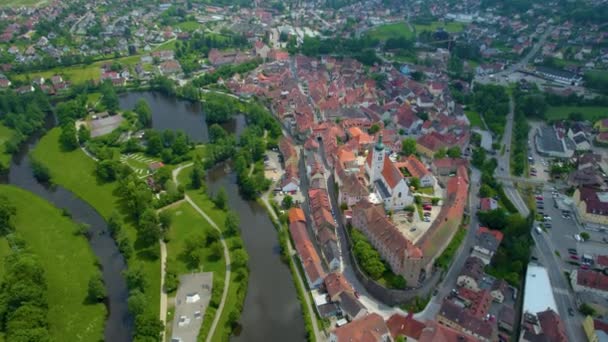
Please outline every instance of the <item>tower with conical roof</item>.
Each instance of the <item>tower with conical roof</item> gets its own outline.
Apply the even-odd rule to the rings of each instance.
[[[382,134],[380,134],[377,142],[372,152],[373,153],[370,180],[372,183],[377,180],[381,178],[382,171],[384,166],[384,160],[386,155],[385,152],[385,147],[382,141]]]

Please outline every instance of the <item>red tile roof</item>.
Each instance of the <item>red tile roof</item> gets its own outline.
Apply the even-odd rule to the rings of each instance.
[[[564,325],[557,313],[550,309],[543,312],[539,312],[537,315],[539,322],[544,334],[549,338],[548,340],[552,342],[567,342],[568,340],[565,329]]]
[[[580,286],[596,289],[601,291],[608,292],[608,277],[602,273],[591,270],[587,270],[579,269],[577,272],[577,284]]]
[[[438,323],[434,321],[429,321],[426,326],[417,342],[478,342],[478,339],[466,334]]]
[[[297,251],[308,279],[314,283],[323,279],[325,275],[319,256],[310,239],[307,232],[306,225],[303,221],[296,221],[289,224],[289,229]]]
[[[597,264],[602,266],[607,267],[608,265],[608,256],[606,255],[599,255],[596,260]]]
[[[302,209],[298,208],[291,208],[288,213],[289,221],[291,223],[298,221],[306,222],[304,221],[306,221],[305,217],[304,212]]]
[[[484,233],[492,234],[496,239],[498,242],[499,243],[501,242],[504,236],[503,233],[497,230],[492,230],[486,227],[479,227],[478,232],[477,230],[477,235],[480,235]]]
[[[412,176],[420,179],[430,174],[427,167],[414,155],[410,155],[403,163],[403,167],[405,167]]]
[[[586,212],[590,214],[601,215],[608,216],[608,201],[603,201],[598,197],[598,193],[602,193],[596,189],[587,187],[583,187],[579,189],[580,193],[580,199],[586,203]]]
[[[392,337],[395,339],[399,336],[403,336],[417,340],[421,337],[422,331],[425,327],[425,324],[413,318],[413,314],[411,312],[406,316],[398,314],[393,315],[388,319],[386,323],[390,332]]]
[[[382,341],[383,336],[391,334],[390,333],[382,317],[376,313],[372,313],[334,330],[333,333],[337,338],[337,342],[373,342]]]
[[[330,297],[330,298],[334,298],[338,296],[343,292],[349,292],[353,293],[354,291],[352,287],[348,282],[342,273],[338,272],[332,272],[325,277],[324,281],[325,287]]]
[[[404,178],[401,172],[388,157],[384,157],[384,163],[382,173],[383,177],[387,184],[391,189],[394,189],[400,181]]]

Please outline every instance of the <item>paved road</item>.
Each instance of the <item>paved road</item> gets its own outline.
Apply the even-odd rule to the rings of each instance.
[[[213,336],[221,315],[223,311],[227,296],[230,283],[231,269],[230,265],[231,261],[228,248],[221,230],[213,220],[197,205],[193,202],[187,194],[185,194],[185,200],[216,230],[220,233],[220,238],[224,251],[224,257],[226,261],[226,270],[224,282],[224,286],[221,300],[213,320],[211,327],[205,341],[207,342],[211,342]],[[176,168],[172,173],[172,178],[176,185],[179,185],[177,177],[179,173],[185,168],[190,167],[194,164],[189,163]]]
[[[160,306],[160,312],[159,319],[163,322],[164,326],[163,332],[162,341],[166,341],[166,327],[168,326],[166,321],[167,311],[167,294],[165,290],[166,259],[167,253],[166,249],[166,245],[164,241],[160,238],[160,255],[161,271]]]
[[[315,336],[315,340],[320,342],[326,340],[325,336],[321,334],[317,323],[315,310],[312,305],[311,297],[307,290],[307,286],[304,282],[302,278],[298,268],[294,268],[295,272],[292,272],[294,275],[299,287],[304,290],[304,299],[306,307],[305,310],[307,310],[308,314],[311,319],[312,326]],[[272,206],[270,205],[268,197],[271,190],[270,190],[263,194],[261,198],[268,212],[273,220],[278,223],[280,221],[275,212]],[[287,239],[288,254],[292,260],[292,262],[300,262],[295,256],[295,252],[290,239]],[[269,188],[274,190],[274,185]]]
[[[576,308],[573,295],[565,278],[559,259],[554,253],[555,249],[550,239],[544,234],[539,235],[535,232],[532,234],[535,244],[533,252],[547,269],[550,279],[554,296],[557,304],[559,313],[565,324],[567,333],[570,341],[584,341],[585,339],[581,327],[582,323],[578,314],[573,317],[569,316],[568,311],[569,308]],[[502,156],[498,156],[498,167],[494,174],[501,176],[509,176],[510,172],[510,151],[512,132],[514,117],[514,101],[512,97],[510,99],[510,109],[503,139],[503,143],[506,147],[505,152]],[[513,203],[522,216],[528,216],[530,212],[517,189],[508,181],[503,181],[504,189],[507,196]],[[552,204],[547,202],[544,206],[546,212]],[[549,200],[550,196],[550,191],[548,198],[545,194],[545,201]],[[537,221],[534,226],[538,225]]]
[[[425,309],[421,312],[415,315],[415,318],[422,320],[433,320],[438,313],[443,299],[449,295],[452,289],[456,288],[456,284],[457,278],[464,266],[466,259],[470,256],[470,251],[474,244],[476,234],[479,226],[479,222],[477,216],[477,210],[479,203],[479,197],[478,197],[481,174],[479,170],[475,168],[471,168],[471,181],[469,191],[469,204],[470,222],[466,237],[461,246],[453,262],[444,278],[443,282],[440,286],[436,295],[432,297]]]

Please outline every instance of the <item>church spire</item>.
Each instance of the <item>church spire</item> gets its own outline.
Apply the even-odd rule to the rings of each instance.
[[[375,150],[378,151],[383,151],[384,149],[384,145],[382,141],[382,135],[380,132],[377,143],[375,146]]]

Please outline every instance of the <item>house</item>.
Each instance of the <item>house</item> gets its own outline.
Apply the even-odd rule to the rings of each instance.
[[[410,193],[409,188],[401,172],[391,160],[387,156],[384,145],[382,142],[382,135],[379,135],[378,141],[371,153],[368,153],[365,165],[365,171],[370,183],[380,197],[383,201],[386,210],[400,210],[413,203],[413,197]]]
[[[285,167],[285,172],[280,183],[281,191],[288,193],[294,193],[299,191],[300,181],[298,169],[297,165],[293,164],[286,164]]]
[[[348,174],[341,180],[342,184],[338,189],[339,193],[339,198],[340,204],[345,204],[349,207],[351,207],[363,199],[368,197],[369,193],[368,189],[364,186],[362,181],[354,174]]]
[[[354,294],[354,291],[352,287],[348,282],[342,273],[338,272],[332,272],[327,275],[324,280],[324,285],[329,297],[332,302],[338,302],[341,294],[345,292],[349,293]]]
[[[338,297],[339,305],[343,315],[349,320],[353,321],[362,317],[367,314],[367,310],[358,300],[353,293],[347,292],[342,292]]]
[[[406,160],[397,164],[398,168],[405,168],[409,174],[413,177],[417,178],[420,182],[420,186],[424,188],[427,187],[433,187],[435,184],[435,180],[432,174],[426,166],[414,155],[411,155],[406,158]]]
[[[425,327],[425,323],[419,321],[414,318],[412,312],[409,312],[407,316],[405,316],[398,314],[394,314],[387,320],[386,324],[390,332],[393,339],[397,339],[398,336],[403,336],[407,339],[419,340]]]
[[[461,287],[457,290],[455,302],[462,302],[465,306],[467,311],[472,315],[476,317],[481,319],[485,318],[489,311],[492,301],[492,296],[488,290],[473,291],[464,287]]]
[[[498,201],[493,198],[487,197],[485,197],[480,199],[480,205],[479,209],[481,212],[494,210],[498,208]]]
[[[576,269],[578,270],[572,270],[570,278],[572,286],[575,292],[587,291],[608,299],[608,276],[601,272],[597,272],[593,270]]]
[[[291,208],[288,215],[290,221],[289,226],[289,230],[304,271],[308,285],[312,289],[319,287],[323,282],[325,275],[319,256],[309,237],[306,226],[302,209],[298,208]]]
[[[443,176],[447,176],[451,174],[455,174],[460,166],[468,167],[468,162],[466,159],[458,158],[441,158],[439,159],[435,159],[432,164],[431,167],[432,172],[436,175]]]
[[[181,73],[182,70],[181,66],[177,60],[169,60],[162,62],[159,67],[161,73],[164,75],[176,74]]]
[[[500,309],[497,319],[498,323],[498,328],[508,333],[512,333],[514,328],[515,322],[515,313],[512,307],[507,305],[503,305]]]
[[[577,208],[578,216],[583,222],[604,225],[608,225],[608,192],[607,192],[590,187],[584,186],[577,189],[574,193],[572,198]]]
[[[536,69],[536,73],[557,83],[568,85],[572,85],[576,86],[583,79],[575,73],[563,70],[560,70],[548,67],[538,66]]]
[[[270,51],[270,48],[265,44],[261,41],[256,41],[254,45],[255,55],[264,59],[266,59],[267,58]]]
[[[437,317],[437,321],[441,324],[470,335],[476,338],[480,341],[488,342],[497,340],[497,332],[491,322],[474,316],[466,310],[462,310],[462,307],[448,300],[444,300],[442,304]]]
[[[493,256],[496,252],[503,238],[503,234],[499,231],[495,230],[491,230],[485,227],[480,227],[476,234],[473,250],[471,255],[478,258],[486,265],[490,263]]]
[[[560,317],[558,313],[550,309],[545,311],[537,313],[538,320],[543,334],[547,339],[548,341],[555,342],[567,342],[568,339],[563,322]]]
[[[0,88],[6,88],[10,87],[12,83],[11,82],[9,79],[5,78],[0,78]]]
[[[391,339],[390,333],[382,317],[376,313],[372,313],[365,316],[341,327],[337,328],[330,333],[329,340],[331,342],[353,342],[357,341],[364,342],[371,342],[376,341],[381,342],[390,341]]]
[[[337,224],[332,213],[331,205],[327,191],[323,189],[318,188],[309,190],[308,194],[310,205],[310,211],[313,219],[313,223],[316,233],[323,229],[327,229],[334,234],[337,227]]]
[[[403,276],[406,281],[410,286],[416,286],[419,282],[420,276],[423,271],[424,262],[422,250],[416,246],[403,235],[392,222],[387,219],[384,210],[366,200],[362,200],[353,207],[352,224],[354,228],[363,232],[382,257],[389,265],[394,273]]]
[[[509,285],[504,280],[500,279],[496,279],[493,284],[491,288],[491,296],[493,297],[494,301],[499,303],[503,303],[505,298],[507,297],[509,290]]]
[[[416,341],[421,342],[478,342],[478,339],[472,336],[434,321],[427,321],[427,323],[421,334],[420,338]]]
[[[460,274],[457,279],[457,285],[467,288],[474,291],[479,291],[479,281],[483,279],[484,273],[484,269],[485,265],[483,261],[479,258],[474,256],[470,256],[465,262],[465,264]]]

